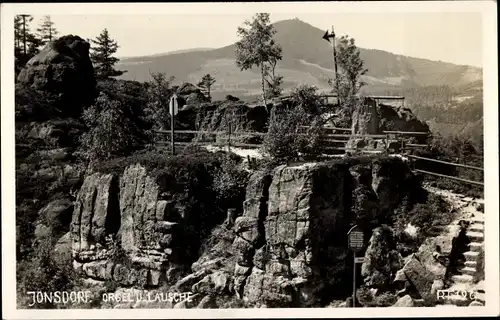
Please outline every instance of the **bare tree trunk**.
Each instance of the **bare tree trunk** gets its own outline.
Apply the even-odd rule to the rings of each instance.
[[[24,15],[22,16],[23,20],[23,49],[24,55],[25,57],[27,52],[26,49],[26,24],[25,17]]]
[[[260,65],[261,67],[261,77],[262,95],[263,101],[265,108],[266,112],[268,112],[267,105],[267,103],[265,93],[264,73],[264,66],[262,61]]]

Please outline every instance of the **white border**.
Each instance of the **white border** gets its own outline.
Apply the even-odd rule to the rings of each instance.
[[[329,317],[383,317],[420,316],[455,317],[489,315],[499,315],[499,250],[498,235],[499,231],[498,178],[498,93],[497,88],[498,70],[496,1],[398,2],[359,2],[255,3],[186,3],[179,4],[149,3],[77,4],[73,3],[41,4],[1,4],[1,93],[2,197],[2,307],[6,319],[65,318],[126,318],[230,318],[234,317],[247,318],[264,317],[268,318]],[[486,275],[486,307],[394,308],[364,308],[352,309],[348,308],[302,309],[220,309],[198,310],[158,309],[70,310],[17,310],[15,295],[16,278],[15,273],[15,216],[14,123],[14,109],[13,104],[14,92],[13,33],[13,17],[16,13],[41,14],[111,14],[117,15],[130,14],[201,14],[247,14],[257,12],[282,13],[326,13],[330,11],[335,13],[360,12],[366,13],[429,12],[480,12],[483,16],[483,42],[484,107],[485,167],[485,199],[486,221],[485,225]]]

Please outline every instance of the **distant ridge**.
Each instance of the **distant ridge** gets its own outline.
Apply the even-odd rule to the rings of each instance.
[[[240,71],[235,64],[235,43],[221,48],[197,48],[141,57],[123,58],[117,67],[129,71],[120,78],[141,81],[150,80],[150,71],[163,72],[175,77],[178,82],[188,81],[198,82],[204,74],[210,73],[217,81],[213,88],[214,98],[223,97],[227,94],[233,94],[241,96],[250,96],[258,94],[260,87],[259,70]],[[480,68],[400,55],[381,50],[360,48],[361,56],[368,71],[364,79],[367,84],[363,90],[375,94],[390,92],[396,90],[416,88],[423,86],[438,86],[443,85],[456,88],[482,83],[482,69]],[[333,76],[333,65],[330,44],[322,38],[324,31],[298,19],[277,21],[274,25],[277,31],[274,39],[283,47],[283,60],[278,63],[277,72],[284,77],[283,89],[288,90],[294,86],[301,84],[315,85],[322,90],[329,90],[328,79]]]

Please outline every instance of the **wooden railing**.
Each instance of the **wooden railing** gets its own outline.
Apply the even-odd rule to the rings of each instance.
[[[355,137],[368,137],[376,139],[382,139],[386,141],[386,146],[388,146],[390,141],[396,140],[400,146],[400,150],[407,159],[428,161],[481,171],[485,170],[479,167],[418,156],[410,154],[406,151],[429,147],[427,144],[421,144],[405,143],[405,136],[430,136],[429,132],[388,131],[383,131],[383,134],[363,134],[351,135],[352,129],[348,128],[332,127],[325,127],[323,131],[342,131],[346,134],[334,133],[325,133],[320,136],[326,143],[325,150],[352,151],[356,151],[345,147],[349,139]],[[176,130],[174,134],[219,135],[224,135],[228,138],[219,138],[218,141],[196,141],[196,137],[190,142],[175,142],[175,145],[185,146],[192,145],[209,145],[221,147],[227,147],[229,151],[231,147],[256,148],[261,148],[261,144],[240,143],[230,139],[243,135],[257,136],[264,137],[267,133],[257,132],[241,132],[233,133],[225,131],[184,130]],[[416,173],[421,173],[445,178],[461,182],[484,186],[484,182],[475,181],[414,168],[412,171]],[[380,151],[375,150],[355,150],[363,153],[380,153]],[[157,130],[157,134],[166,134],[169,138],[171,131],[161,130]],[[170,144],[170,141],[158,141],[157,145],[165,145]],[[308,135],[305,133],[298,133],[298,135]],[[392,152],[387,147],[386,152]],[[389,136],[396,136],[396,139],[392,138]],[[412,161],[414,166],[415,161]]]

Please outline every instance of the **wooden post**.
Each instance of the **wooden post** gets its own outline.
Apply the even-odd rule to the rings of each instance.
[[[175,148],[174,131],[174,117],[175,117],[173,113],[171,115],[171,141],[172,155],[175,155]]]
[[[389,136],[386,132],[385,144],[386,142],[386,152],[389,153]]]
[[[353,308],[357,307],[356,306],[356,253],[357,252],[353,251],[353,294],[352,292]]]
[[[230,148],[231,146],[231,122],[232,121],[228,120],[228,116],[226,113],[226,120],[228,127],[228,152],[232,151],[231,150]]]

